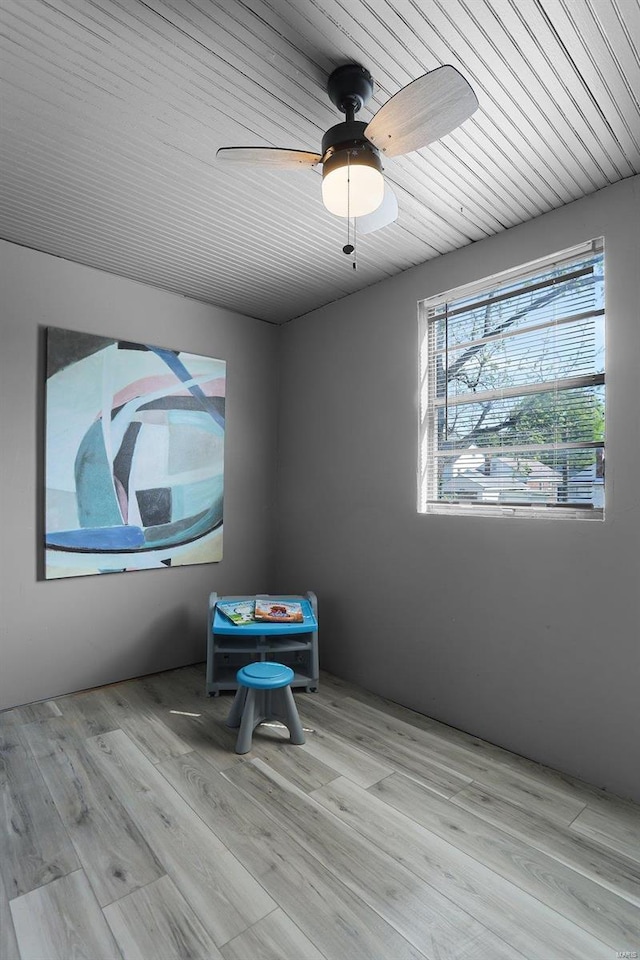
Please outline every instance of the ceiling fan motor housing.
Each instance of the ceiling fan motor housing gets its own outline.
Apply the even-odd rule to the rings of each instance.
[[[364,132],[367,124],[360,121],[352,120],[335,125],[327,130],[322,139],[322,160],[326,171],[327,164],[331,167],[333,157],[335,163],[344,163],[345,152],[349,151],[349,158],[352,163],[364,162],[370,165],[374,164],[381,169],[380,154],[377,148],[365,137]]]

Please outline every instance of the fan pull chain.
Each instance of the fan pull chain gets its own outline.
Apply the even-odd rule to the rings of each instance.
[[[357,268],[357,225],[356,218],[354,218],[353,227],[354,250],[353,257],[353,269],[356,270]]]
[[[350,239],[350,227],[351,223],[350,212],[350,151],[347,151],[347,243],[343,248],[343,252],[347,255],[354,254],[353,264],[352,264],[354,271],[356,268],[356,249],[355,245],[356,241],[356,223],[354,217],[354,244],[351,244]]]
[[[351,183],[350,174],[350,152],[348,149],[347,154],[347,225],[348,229],[347,234],[347,240],[349,245],[350,210],[350,181]]]

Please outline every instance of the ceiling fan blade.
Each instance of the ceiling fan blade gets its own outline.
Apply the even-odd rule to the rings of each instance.
[[[319,163],[322,159],[321,155],[316,153],[290,149],[266,147],[224,147],[219,149],[216,154],[216,160],[230,166],[247,164],[276,169],[299,169],[303,167],[312,167]]]
[[[382,106],[365,129],[365,136],[386,156],[398,156],[421,148],[449,133],[475,112],[478,106],[478,101],[472,88],[463,76],[451,65],[443,65],[409,83]]]
[[[396,195],[389,185],[385,182],[384,196],[382,202],[378,208],[372,213],[356,218],[357,230],[358,235],[365,235],[376,231],[392,223],[397,219],[398,213],[398,204]]]

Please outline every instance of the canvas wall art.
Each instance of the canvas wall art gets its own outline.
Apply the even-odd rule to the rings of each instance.
[[[168,349],[56,328],[47,328],[45,492],[45,575],[47,579],[220,561],[222,557],[223,494],[226,366],[225,361]]]

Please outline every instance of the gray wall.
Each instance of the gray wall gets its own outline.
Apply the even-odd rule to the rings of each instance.
[[[206,606],[211,589],[229,593],[268,591],[271,587],[277,391],[276,352],[279,329],[266,323],[193,301],[0,241],[0,534],[0,708],[205,659]],[[37,481],[42,479],[43,439],[42,433],[43,329],[49,325],[143,341],[227,360],[227,419],[225,478],[224,555],[222,563],[51,581],[38,580],[42,559],[42,503]]]
[[[322,663],[325,667],[376,692],[498,744],[640,801],[639,727],[640,711],[640,178],[636,177],[499,235],[442,257],[294,321],[284,327],[280,415],[278,580],[280,590],[316,589],[320,599]],[[600,235],[606,238],[607,356],[607,501],[605,522],[417,516],[417,301]]]

